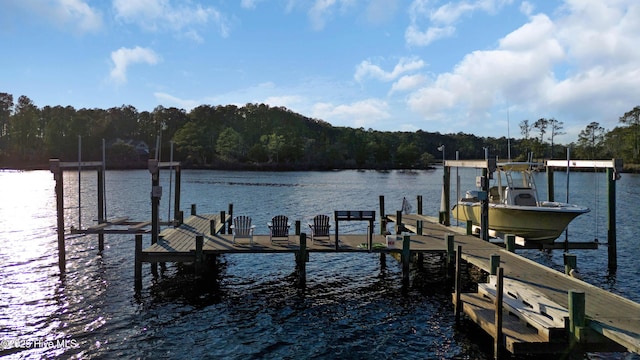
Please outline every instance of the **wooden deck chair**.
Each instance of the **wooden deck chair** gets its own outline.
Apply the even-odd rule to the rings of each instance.
[[[287,245],[289,242],[289,232],[290,224],[287,216],[283,215],[278,215],[274,217],[273,216],[272,221],[267,224],[270,230],[270,240],[272,244],[274,238],[287,238]]]
[[[320,237],[330,239],[330,218],[326,215],[321,214],[317,215],[313,218],[313,223],[308,224],[310,228],[311,232],[311,239],[313,243],[316,238]]]
[[[253,237],[254,233],[255,225],[251,225],[252,219],[248,216],[238,216],[234,217],[232,226],[231,227],[233,236],[232,240],[235,245],[236,241],[236,238],[250,238],[250,244],[253,245]]]

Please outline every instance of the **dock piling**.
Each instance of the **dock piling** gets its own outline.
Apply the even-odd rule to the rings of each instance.
[[[306,237],[306,233],[300,233],[300,245],[299,250],[297,254],[296,259],[298,274],[298,287],[304,288],[306,284],[306,262],[308,261],[308,257]]]
[[[385,204],[384,195],[380,195],[379,197],[380,211],[380,234],[385,234],[387,230],[386,227],[387,224],[385,216]]]
[[[455,279],[454,286],[455,301],[454,306],[455,322],[459,323],[462,311],[462,304],[461,299],[462,285],[461,281],[462,281],[461,271],[462,255],[462,247],[460,244],[457,248],[456,257]]]
[[[295,234],[297,235],[301,235],[301,222],[300,220],[296,220],[295,223]]]
[[[473,233],[473,224],[472,220],[467,220],[466,223],[466,235],[472,235]]]
[[[231,225],[232,227],[233,217],[233,203],[229,203],[228,205],[228,209],[229,219],[230,220],[226,221],[223,219],[220,220],[224,223],[222,224],[226,223],[227,231],[228,235],[232,233]]]
[[[225,225],[226,213],[223,209],[221,212],[220,210],[220,220],[222,224],[222,226],[220,232],[222,234],[226,234],[226,229]]]
[[[497,269],[500,265],[500,255],[496,254],[492,254],[490,258],[490,275],[496,275],[497,273]]]
[[[572,340],[576,341],[580,341],[579,337],[580,329],[586,325],[586,321],[585,312],[586,308],[585,303],[585,291],[569,290],[568,295],[569,317],[569,330],[572,335]]]
[[[513,234],[506,234],[505,237],[505,242],[507,251],[514,253],[515,251],[515,235]]]
[[[395,234],[400,235],[403,230],[402,217],[402,211],[396,211]]]
[[[216,221],[215,219],[211,219],[210,222],[210,235],[212,235],[212,236],[216,234]]]
[[[445,235],[445,239],[447,246],[447,267],[451,267],[453,263],[455,255],[454,250],[454,235],[449,233]]]
[[[497,272],[496,296],[495,301],[495,323],[494,346],[494,358],[499,359],[501,355],[503,346],[503,331],[502,327],[503,323],[503,297],[504,291],[503,287],[504,279],[504,270],[502,267],[498,267]]]
[[[565,273],[566,275],[570,275],[571,271],[577,269],[577,255],[574,254],[564,253],[564,257]]]
[[[196,204],[191,204],[191,214],[192,216],[197,215],[197,211]]]
[[[407,235],[403,237],[402,260],[402,265],[403,281],[402,279],[403,288],[407,288],[409,284],[410,268],[411,253],[410,246],[410,236]]]
[[[423,200],[422,195],[418,195],[417,198],[417,213],[418,215],[422,215],[423,213]]]
[[[200,275],[202,273],[203,267],[203,252],[204,236],[202,235],[196,235],[195,241],[196,245],[195,250],[195,271],[196,275]]]
[[[135,249],[134,272],[134,287],[136,291],[140,290],[142,286],[142,246],[142,235],[138,234],[135,237]]]

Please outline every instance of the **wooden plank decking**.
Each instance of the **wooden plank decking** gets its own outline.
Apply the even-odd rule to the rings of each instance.
[[[402,222],[407,229],[415,230],[417,220],[423,221],[422,235],[411,234],[410,252],[447,252],[446,234],[455,234],[455,246],[462,246],[462,259],[488,272],[492,253],[500,255],[500,265],[504,270],[505,278],[518,283],[568,309],[568,290],[584,291],[586,295],[586,312],[589,328],[620,344],[630,351],[640,353],[640,304],[611,293],[507,251],[501,247],[473,236],[461,233],[461,229],[442,226],[429,217],[414,214],[403,216]],[[195,215],[188,218],[181,227],[162,230],[159,242],[142,250],[142,261],[149,262],[193,261],[196,250],[195,236],[203,235],[203,254],[245,253],[297,253],[300,249],[300,236],[292,234],[288,239],[279,239],[272,243],[268,235],[254,235],[254,246],[250,245],[248,238],[240,238],[235,245],[230,234],[220,234],[223,224],[218,215]],[[308,252],[381,252],[390,253],[402,251],[402,242],[390,249],[385,246],[386,240],[383,235],[374,235],[372,250],[367,249],[367,234],[354,235],[341,233],[337,250],[334,237],[312,243],[309,237],[306,242]],[[545,338],[534,331],[517,328],[513,334],[510,330],[505,331],[507,349],[526,351]],[[474,312],[481,326],[484,320],[480,319],[487,301],[480,296],[467,295],[462,298]],[[389,215],[388,219],[393,221],[396,217]],[[216,227],[211,230],[212,220]]]
[[[473,236],[469,236],[462,233],[462,229],[453,227],[446,227],[433,223],[433,218],[412,214],[402,216],[402,223],[409,229],[415,229],[417,220],[423,220],[423,233],[431,233],[434,228],[439,229],[436,233],[436,238],[447,232],[455,234],[455,246],[462,245],[462,259],[488,272],[490,271],[490,258],[492,254],[500,254],[500,265],[504,270],[505,278],[519,282],[533,291],[540,293],[561,306],[568,308],[568,290],[584,291],[586,299],[586,308],[585,312],[588,319],[588,326],[594,331],[620,344],[632,352],[640,353],[640,304],[604,290],[539,264],[533,261],[508,251],[503,248]],[[387,216],[393,221],[396,216]]]

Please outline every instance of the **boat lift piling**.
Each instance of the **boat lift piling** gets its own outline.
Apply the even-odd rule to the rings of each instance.
[[[447,226],[450,226],[450,213],[449,209],[451,209],[450,193],[451,189],[450,184],[450,167],[467,167],[471,168],[482,169],[482,176],[480,180],[482,190],[478,195],[482,202],[481,205],[482,206],[481,215],[482,225],[488,224],[488,203],[489,179],[498,166],[495,158],[488,158],[484,160],[446,160],[444,164],[445,169],[443,178],[444,208],[446,209],[445,213],[441,215],[442,222],[441,223]],[[481,226],[482,231],[481,238],[488,241],[489,239],[489,231],[488,226]]]
[[[568,171],[571,168],[594,169],[606,169],[608,197],[608,230],[607,234],[608,254],[608,267],[610,271],[615,271],[617,267],[616,210],[616,189],[615,182],[620,179],[620,174],[623,168],[623,163],[622,159],[614,159],[610,160],[549,160],[545,161],[548,187],[548,195],[549,201],[554,201],[554,175],[553,168],[567,168]]]

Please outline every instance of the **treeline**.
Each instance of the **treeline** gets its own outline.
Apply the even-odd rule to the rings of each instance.
[[[152,111],[138,111],[135,107],[128,105],[106,109],[76,109],[70,106],[47,106],[39,108],[27,96],[20,96],[15,104],[11,94],[0,93],[0,166],[18,168],[45,166],[50,158],[59,158],[66,162],[78,160],[78,138],[81,138],[83,160],[98,160],[102,158],[102,143],[106,142],[107,163],[112,167],[146,166],[146,159],[160,154],[162,161],[169,160],[171,142],[174,149],[173,158],[189,167],[244,169],[341,169],[348,168],[393,169],[425,168],[444,157],[453,159],[457,150],[461,159],[476,159],[484,157],[484,148],[488,148],[491,155],[505,160],[510,152],[513,159],[525,159],[528,152],[535,151],[539,157],[563,156],[567,146],[550,143],[544,136],[549,129],[542,129],[541,136],[531,136],[541,128],[527,125],[527,134],[521,139],[510,139],[511,152],[506,138],[478,137],[472,134],[443,134],[419,130],[415,132],[385,132],[361,128],[335,127],[322,120],[309,118],[284,108],[258,104],[215,106],[201,105],[188,112],[179,108],[158,106]],[[602,158],[625,157],[625,161],[637,162],[638,118],[640,108],[636,107],[636,120],[624,123],[628,126],[608,132],[592,127],[578,143],[572,145],[580,157]],[[148,144],[148,152],[141,151],[140,142]],[[555,135],[560,134],[561,124],[556,123]],[[630,144],[635,130],[635,148]],[[156,149],[159,138],[161,147]]]

